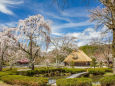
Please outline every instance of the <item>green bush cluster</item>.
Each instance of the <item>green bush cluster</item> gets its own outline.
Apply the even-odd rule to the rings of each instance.
[[[0,73],[0,77],[8,75],[15,75],[17,71],[18,70],[14,69],[12,70],[4,70],[1,72]]]
[[[87,70],[85,69],[71,68],[38,68],[38,69],[26,71],[17,71],[17,74],[20,75],[32,76],[37,75],[43,74],[45,76],[55,76],[53,75],[60,76],[62,73],[64,75],[66,73],[74,74],[75,73],[84,72]]]
[[[64,72],[73,74],[83,72],[87,71],[86,70],[86,69],[74,68],[64,68]]]
[[[19,75],[22,75],[31,76],[44,74],[44,76],[48,76],[51,75],[49,76],[54,75],[58,75],[62,72],[63,72],[65,71],[61,68],[54,68],[50,67],[52,68],[48,68],[42,67],[44,68],[39,68],[34,70],[22,71],[17,71],[18,76]]]
[[[9,74],[5,72],[0,72],[0,77],[7,75]]]
[[[115,75],[111,76],[107,76],[100,79],[101,86],[115,86]]]
[[[9,74],[10,75],[16,75],[17,73],[17,68],[13,68],[12,70],[8,68],[4,68],[3,71],[4,72]]]
[[[13,73],[18,75],[33,76],[42,76],[40,75],[45,76],[55,76],[66,75],[66,73],[73,74],[82,72],[86,72],[88,69],[89,74],[100,75],[101,75],[107,72],[112,72],[112,69],[110,68],[94,68],[96,69],[92,68],[87,69],[75,68],[56,68],[52,67],[46,68],[47,67],[42,67],[40,68],[36,68],[35,70],[21,71],[15,71],[14,69]]]
[[[56,82],[57,86],[92,86],[92,80],[88,78],[75,78],[71,79],[60,79],[56,80]]]
[[[89,69],[88,70],[89,74],[98,75],[102,75],[106,73],[107,72],[112,72],[112,69],[108,68],[97,68],[93,69],[95,68],[91,68]]]
[[[106,71],[104,72],[113,72],[112,68],[102,68]]]
[[[0,78],[0,79],[5,82],[9,84],[13,85],[17,84],[15,85],[28,86],[46,86],[46,85],[48,81],[48,79],[46,78],[41,77],[39,78],[35,77],[31,77],[19,75],[7,75]]]

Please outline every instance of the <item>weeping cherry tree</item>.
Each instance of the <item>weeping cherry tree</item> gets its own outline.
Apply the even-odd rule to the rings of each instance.
[[[22,51],[24,51],[29,57],[30,63],[32,70],[34,70],[34,66],[35,60],[38,56],[40,48],[41,47],[37,47],[37,46],[41,46],[42,44],[44,45],[45,43],[46,47],[43,48],[47,48],[50,42],[50,34],[51,32],[50,27],[48,23],[48,21],[45,21],[43,16],[39,15],[34,15],[36,16],[30,16],[30,17],[23,20],[20,20],[18,24],[18,27],[16,28],[16,32],[15,36],[12,36],[13,39],[17,41],[18,45]]]

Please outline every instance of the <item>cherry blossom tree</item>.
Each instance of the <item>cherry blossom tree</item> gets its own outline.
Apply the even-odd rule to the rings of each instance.
[[[13,41],[11,37],[10,39],[7,35],[7,34],[9,31],[10,30],[6,27],[5,26],[2,30],[1,28],[0,37],[0,72],[2,69],[2,67],[4,63],[4,61],[7,57],[8,52],[13,50],[10,50],[16,47],[14,39]]]
[[[3,33],[0,33],[0,71],[2,71],[2,67],[4,62],[4,55],[8,47],[6,43],[8,43],[5,41],[7,41],[5,37],[4,35],[3,37]]]
[[[15,33],[13,33],[14,31],[10,31],[10,33],[8,33],[8,36],[16,41],[18,46],[19,46],[19,48],[29,56],[30,64],[33,71],[34,69],[34,65],[36,58],[36,56],[37,58],[40,50],[40,47],[38,47],[42,45],[42,44],[47,46],[45,47],[43,47],[47,49],[50,42],[50,32],[51,34],[50,26],[48,22],[49,21],[45,21],[43,16],[39,15],[34,15],[36,16],[30,16],[30,17],[23,20],[20,20],[18,24],[18,28],[17,26],[15,29]]]
[[[7,54],[8,58],[7,59],[10,66],[10,69],[12,69],[14,65],[16,65],[17,64],[19,60],[23,58],[23,56],[27,55],[24,53],[20,50],[19,51],[18,45],[17,47],[13,48],[15,47],[9,49]],[[24,58],[25,58],[25,57],[24,56]]]

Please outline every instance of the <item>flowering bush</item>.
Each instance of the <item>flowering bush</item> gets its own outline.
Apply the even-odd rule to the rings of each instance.
[[[25,59],[18,60],[17,62],[21,64],[28,64],[29,62],[29,60],[25,58]]]

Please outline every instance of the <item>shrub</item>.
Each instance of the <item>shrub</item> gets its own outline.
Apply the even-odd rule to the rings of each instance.
[[[0,77],[7,75],[8,75],[8,73],[2,72],[0,72]]]
[[[47,78],[39,77],[41,78],[34,77],[30,77],[18,75],[9,75],[1,77],[1,80],[9,84],[16,85],[14,84],[19,85],[24,86],[22,85],[27,86],[46,86],[46,85],[48,81],[48,79]]]
[[[14,71],[15,70],[16,72],[17,68],[11,68],[13,69],[7,68],[3,68],[4,73],[6,71],[12,71],[13,70]]]
[[[101,68],[97,68],[93,69],[95,68],[91,68],[89,69],[88,70],[89,74],[98,75],[103,75],[105,73],[105,69]]]
[[[102,68],[106,71],[104,72],[113,72],[112,68]]]
[[[5,69],[1,72],[0,73],[0,77],[8,75],[15,75],[17,71],[16,69],[11,70],[7,69]]]
[[[56,82],[57,86],[92,86],[92,80],[88,78],[75,78],[71,79],[60,79],[56,80]]]
[[[64,68],[65,72],[68,73],[72,73],[72,74],[76,73],[85,72],[86,70],[86,69],[74,68]]]
[[[100,79],[101,86],[115,86],[115,75],[111,76],[107,76]]]
[[[5,72],[11,75],[16,75],[17,74],[17,70],[18,69],[14,68],[12,70],[8,68],[4,68],[3,71],[4,72]]]
[[[93,69],[95,68],[92,68],[88,69],[89,74],[100,75],[105,74],[107,72],[112,72],[112,69],[110,68],[97,68]]]
[[[15,71],[15,69],[12,73],[20,75],[31,76],[38,75],[38,76],[42,74],[45,76],[50,76],[48,75],[53,76],[58,76],[62,73],[68,73],[73,74],[82,72],[86,72],[87,70],[87,69],[75,68],[56,68],[52,67],[46,68],[47,67],[42,67],[40,68],[36,68],[35,70],[21,71]],[[97,68],[93,69],[95,68],[90,68],[89,70],[88,68],[88,72],[91,74],[97,75],[101,75],[105,73],[106,72],[112,72],[112,69],[110,68]]]
[[[47,68],[41,67],[43,68],[34,69],[36,70],[22,71],[17,71],[17,74],[20,75],[32,76],[42,74],[48,74],[49,75],[50,74],[52,76],[57,75],[57,76],[61,74],[62,73],[71,73],[72,74],[81,72],[85,72],[86,70],[87,69],[82,69],[78,68],[80,69],[76,68],[55,68],[49,67],[51,68]]]
[[[51,67],[45,68],[47,67],[40,67],[42,68],[37,68],[34,70],[23,71],[19,71],[13,70],[8,72],[11,72],[11,74],[18,75],[33,76],[37,75],[38,76],[42,74],[45,76],[60,76],[60,74],[64,73],[62,74],[66,73],[75,74],[75,73],[86,72],[87,70],[87,69],[75,68],[59,68]],[[104,74],[106,72],[112,72],[112,69],[108,68],[97,68],[93,69],[95,68],[91,68],[89,69],[88,70],[88,71],[90,74],[99,75]]]
[[[59,69],[53,68],[49,68],[41,67],[43,68],[34,69],[36,70],[23,71],[18,71],[17,74],[23,75],[32,76],[38,74],[44,74],[48,73],[55,72],[58,70],[61,71]]]

